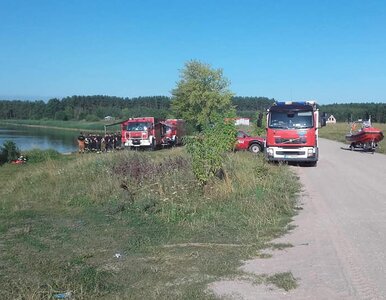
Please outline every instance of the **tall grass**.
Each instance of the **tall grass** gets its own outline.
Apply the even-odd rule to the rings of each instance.
[[[78,155],[76,159],[62,161],[48,158],[45,162],[20,166],[1,166],[0,178],[3,183],[0,188],[0,255],[0,299],[50,299],[54,293],[71,291],[78,300],[102,297],[107,299],[126,298],[130,299],[211,298],[205,291],[206,284],[221,277],[239,274],[238,268],[241,260],[257,254],[266,242],[285,231],[285,226],[292,216],[298,184],[286,166],[274,166],[267,164],[263,158],[249,153],[231,153],[226,158],[224,180],[213,179],[202,190],[192,173],[189,159],[183,149],[154,152],[126,152],[103,154]]]

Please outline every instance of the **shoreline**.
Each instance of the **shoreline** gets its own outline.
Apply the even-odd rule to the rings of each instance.
[[[28,127],[33,128],[41,128],[50,129],[61,130],[74,131],[83,132],[87,131],[98,132],[104,132],[104,130],[96,129],[75,128],[67,127],[62,127],[46,125],[42,125],[24,124],[16,123],[0,121],[0,124],[16,126]]]

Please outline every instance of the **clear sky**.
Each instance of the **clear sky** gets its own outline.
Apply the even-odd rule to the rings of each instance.
[[[231,90],[238,96],[264,96],[281,100],[300,100],[315,99],[323,104],[337,102],[386,102],[386,1],[280,0],[252,1],[170,0],[166,1],[130,0],[0,0],[0,99],[45,99],[75,95],[90,95],[99,94],[128,97],[159,95],[169,96],[179,78],[179,71],[187,60],[196,59],[224,70],[224,74],[231,82]]]

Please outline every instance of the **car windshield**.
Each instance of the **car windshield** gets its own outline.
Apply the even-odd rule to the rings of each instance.
[[[149,129],[151,127],[152,123],[146,122],[130,122],[132,123],[128,123],[127,127],[127,131],[145,131]]]
[[[248,137],[250,136],[246,133],[242,131],[238,131],[237,134],[237,138],[241,138]]]
[[[313,128],[313,111],[298,111],[290,112],[278,111],[274,111],[270,113],[269,124],[269,128],[279,128],[287,129],[292,128],[296,129],[305,128]]]

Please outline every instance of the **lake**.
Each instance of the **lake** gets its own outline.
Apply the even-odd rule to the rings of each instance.
[[[24,151],[38,148],[43,150],[48,149],[53,149],[61,153],[67,153],[77,151],[77,137],[80,132],[67,130],[51,129],[30,127],[5,125],[0,123],[0,146],[2,146],[5,140],[9,140],[14,141],[21,151]]]

